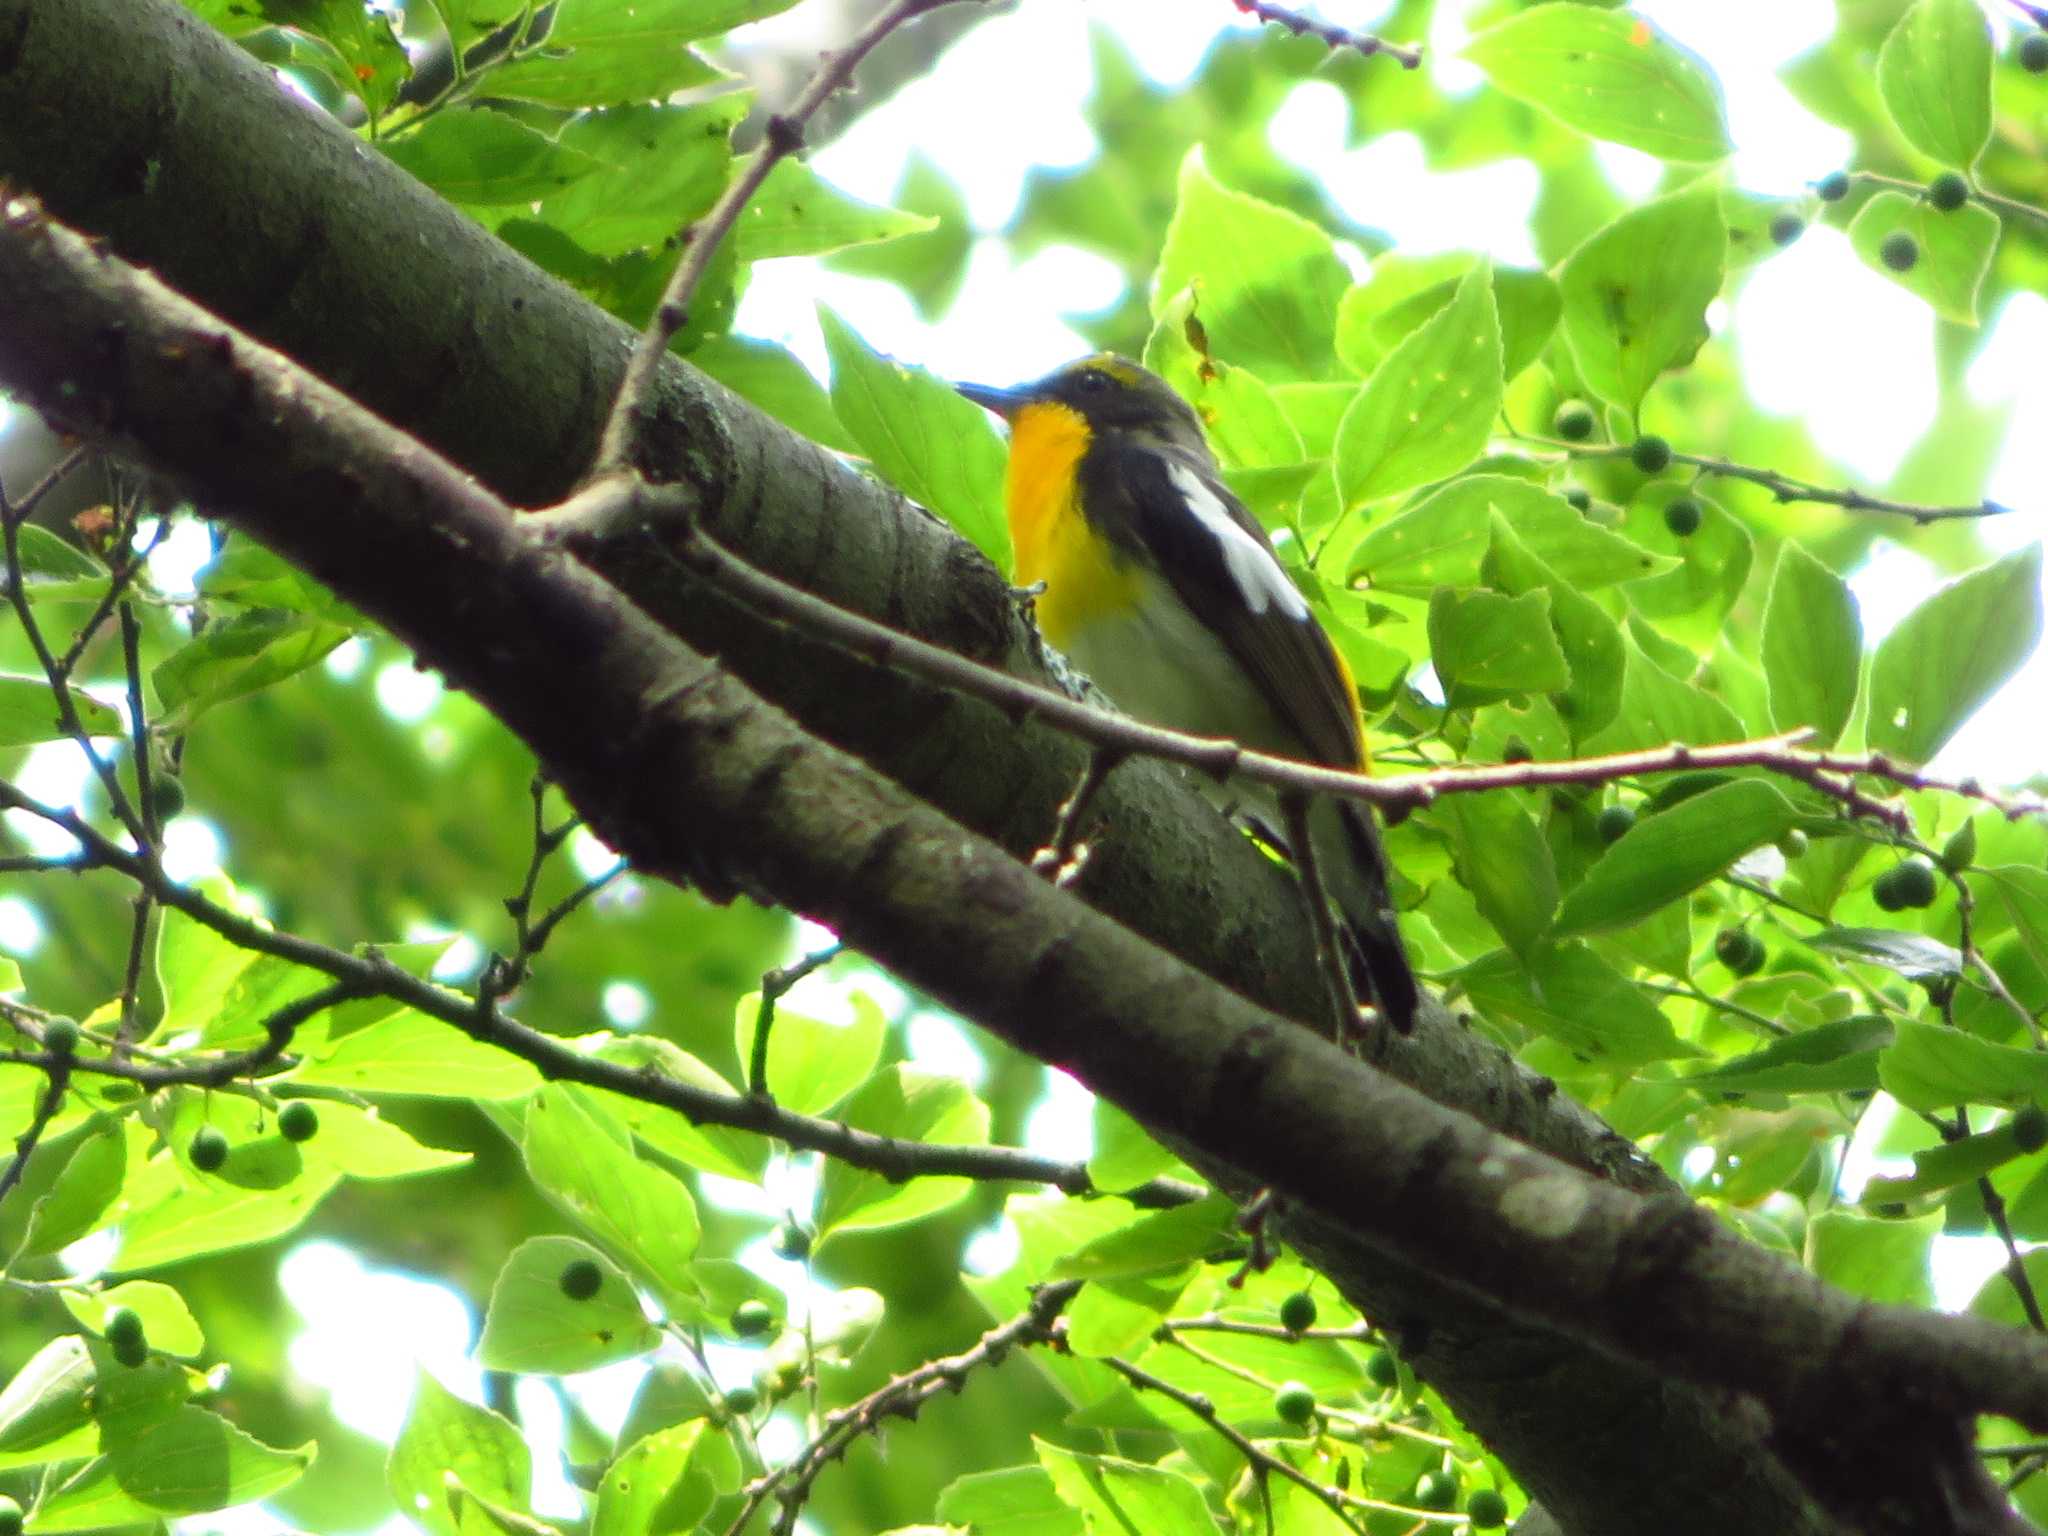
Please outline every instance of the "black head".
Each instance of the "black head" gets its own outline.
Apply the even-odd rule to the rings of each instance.
[[[1141,433],[1198,447],[1204,440],[1199,421],[1191,407],[1162,378],[1130,360],[1113,353],[1097,353],[1064,366],[1036,382],[1007,389],[968,384],[956,386],[965,397],[1011,420],[1031,404],[1060,405],[1082,416],[1097,435],[1118,431]]]

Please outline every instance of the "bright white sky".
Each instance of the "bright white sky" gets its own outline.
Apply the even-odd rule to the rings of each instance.
[[[932,157],[965,188],[976,229],[992,235],[1008,219],[1032,164],[1076,165],[1095,149],[1079,108],[1089,89],[1088,23],[1112,28],[1158,81],[1186,80],[1218,29],[1247,24],[1226,0],[1026,0],[1013,13],[984,22],[927,78],[858,120],[850,134],[814,157],[815,168],[858,195],[886,202],[913,146]],[[1841,235],[1818,228],[1756,272],[1719,325],[1732,328],[1747,376],[1766,408],[1805,417],[1823,448],[1856,474],[1881,481],[1931,420],[1932,321],[1925,307],[1857,262]],[[785,343],[823,374],[813,304],[827,301],[882,350],[950,377],[1029,378],[1086,349],[1062,317],[1101,308],[1116,299],[1122,277],[1104,261],[1077,250],[1050,249],[1016,265],[992,237],[977,244],[963,294],[939,324],[924,324],[894,287],[830,273],[807,259],[759,268],[740,312],[741,329]],[[444,1287],[407,1276],[367,1271],[349,1250],[323,1242],[300,1245],[283,1260],[283,1286],[307,1321],[291,1352],[296,1370],[333,1393],[337,1415],[386,1439],[401,1423],[417,1363],[466,1396],[477,1396],[467,1304]],[[1354,151],[1342,149],[1343,106],[1333,87],[1309,80],[1273,122],[1275,149],[1315,170],[1348,213],[1390,232],[1404,250],[1482,249],[1508,261],[1531,259],[1524,222],[1537,185],[1531,167],[1512,163],[1444,176],[1426,172],[1414,139],[1394,134]],[[1843,163],[1847,139],[1800,109],[1772,72],[1832,28],[1830,0],[1642,0],[1638,7],[1711,62],[1726,87],[1740,184],[1790,194]],[[2048,301],[2028,295],[1993,317],[1969,386],[1982,402],[2012,401],[2012,425],[1990,494],[2025,510],[1987,531],[2002,548],[2043,536],[2048,454]],[[2048,709],[2048,663],[2038,656],[1944,754],[1943,767],[2009,781],[2042,769],[2039,722]],[[1928,569],[1903,545],[1886,547],[1856,583],[1872,639],[1884,632],[1930,589]],[[1056,1156],[1086,1155],[1088,1096],[1058,1074],[1031,1126],[1031,1145]],[[577,1507],[553,1467],[560,1412],[545,1392],[522,1392],[544,1514]],[[912,1030],[921,1061],[975,1075],[979,1057],[951,1020],[920,1014]],[[1449,90],[1476,89],[1478,75],[1455,58],[1465,5],[1446,0],[1426,65]],[[574,1384],[599,1423],[618,1424],[641,1369],[630,1362]],[[1945,1249],[1936,1277],[1945,1304],[1964,1301],[1996,1258],[1965,1245]],[[407,666],[378,684],[394,716],[419,719],[431,711],[439,687]],[[209,823],[181,817],[171,855],[189,874],[213,866],[226,852]],[[65,800],[78,779],[76,759],[57,749],[37,753],[24,774],[30,791]],[[42,934],[25,902],[0,897],[0,950],[30,951]],[[764,1206],[757,1192],[727,1185],[706,1194],[773,1213],[807,1203],[802,1174],[791,1174]],[[1623,191],[1640,196],[1658,173],[1645,156],[1610,148],[1602,161]],[[1315,12],[1336,23],[1370,28],[1391,6],[1366,0],[1325,0]],[[283,1530],[274,1517],[252,1510],[185,1523],[186,1530]],[[607,1011],[628,1028],[645,1012],[646,995],[624,980],[607,995]],[[168,551],[161,577],[175,589],[204,555],[202,539]],[[802,1300],[803,1273],[760,1249],[745,1256]],[[758,29],[815,46],[807,6]],[[713,1360],[727,1386],[749,1379],[752,1352],[720,1350]],[[1005,1264],[1010,1241],[998,1229],[972,1255],[990,1270]],[[795,1001],[825,1013],[837,1002],[831,982],[820,980]],[[345,648],[336,669],[361,665]]]

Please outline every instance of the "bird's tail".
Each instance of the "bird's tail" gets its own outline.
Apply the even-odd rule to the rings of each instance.
[[[1355,802],[1318,796],[1308,809],[1308,826],[1322,880],[1339,916],[1338,932],[1354,987],[1362,999],[1370,999],[1398,1032],[1406,1034],[1412,1027],[1420,992],[1398,930],[1385,857],[1369,810]]]

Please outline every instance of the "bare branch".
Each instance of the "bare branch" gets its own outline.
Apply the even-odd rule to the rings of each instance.
[[[1394,43],[1370,33],[1317,21],[1297,10],[1266,0],[1231,0],[1237,9],[1262,21],[1279,25],[1298,35],[1313,35],[1331,49],[1350,48],[1368,57],[1382,54],[1397,60],[1404,69],[1413,70],[1421,64],[1421,50]]]

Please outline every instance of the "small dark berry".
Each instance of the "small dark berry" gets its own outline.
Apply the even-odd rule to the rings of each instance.
[[[1755,936],[1744,930],[1730,928],[1717,935],[1714,946],[1716,958],[1733,975],[1739,978],[1752,975],[1761,968],[1765,958],[1765,947]]]
[[[1777,841],[1778,850],[1788,861],[1804,856],[1810,848],[1810,839],[1805,832],[1796,827],[1785,832]]]
[[[1603,843],[1611,844],[1617,841],[1637,824],[1637,813],[1632,807],[1614,803],[1602,809],[1596,820],[1596,830]]]
[[[1299,1334],[1314,1326],[1319,1313],[1313,1297],[1306,1292],[1294,1292],[1283,1299],[1279,1310],[1280,1322],[1289,1332]]]
[[[1284,1422],[1298,1427],[1308,1424],[1314,1417],[1316,1410],[1316,1398],[1314,1392],[1306,1385],[1297,1381],[1288,1381],[1276,1390],[1273,1400],[1273,1410],[1276,1416]]]
[[[2017,1111],[2011,1123],[2011,1132],[2015,1146],[2023,1153],[2030,1154],[2048,1146],[2048,1112],[2036,1105],[2028,1105]]]
[[[2027,71],[2036,74],[2048,73],[2048,33],[2037,31],[2028,34],[2021,42],[2018,53],[2020,65]]]
[[[1399,1366],[1394,1356],[1386,1350],[1376,1350],[1367,1355],[1366,1370],[1368,1378],[1373,1384],[1382,1388],[1390,1388],[1399,1384]]]
[[[1822,177],[1815,187],[1816,194],[1823,202],[1837,202],[1846,196],[1850,188],[1850,179],[1846,172],[1837,170]]]
[[[778,1225],[771,1235],[770,1242],[771,1250],[779,1257],[791,1262],[800,1262],[809,1257],[812,1245],[812,1236],[801,1223],[787,1222]]]
[[[1417,1505],[1423,1509],[1448,1510],[1456,1505],[1458,1493],[1458,1484],[1455,1476],[1441,1471],[1433,1471],[1423,1475],[1417,1483],[1414,1498]]]
[[[1916,239],[1910,234],[1900,229],[1886,236],[1879,248],[1880,259],[1884,266],[1897,273],[1906,273],[1915,267],[1919,258],[1919,249]]]
[[[1509,735],[1502,749],[1502,762],[1511,764],[1528,762],[1534,759],[1533,749],[1518,735]]]
[[[602,1286],[603,1277],[601,1268],[595,1261],[588,1259],[576,1259],[564,1266],[558,1279],[559,1288],[566,1297],[573,1301],[587,1301],[596,1296]]]
[[[724,1406],[732,1416],[744,1416],[750,1414],[759,1406],[759,1395],[754,1387],[742,1385],[732,1388],[724,1394]]]
[[[1926,194],[1928,202],[1939,211],[1952,212],[1962,207],[1969,200],[1970,190],[1967,180],[1958,172],[1948,171],[1938,175],[1927,185]]]
[[[1564,491],[1564,498],[1574,509],[1583,514],[1589,510],[1592,499],[1588,491],[1580,487],[1573,487]]]
[[[143,1321],[135,1311],[124,1307],[117,1310],[106,1319],[102,1333],[116,1361],[126,1367],[134,1368],[143,1364],[148,1358],[148,1347]]]
[[[43,1032],[43,1043],[45,1051],[56,1057],[68,1057],[75,1053],[80,1036],[80,1029],[76,1020],[61,1016],[50,1019],[45,1025]]]
[[[153,774],[151,782],[150,807],[158,824],[167,823],[182,813],[186,804],[186,795],[181,780],[176,776],[160,769]]]
[[[1468,1518],[1474,1529],[1491,1529],[1504,1526],[1507,1516],[1507,1504],[1501,1494],[1491,1488],[1481,1488],[1473,1491],[1468,1497],[1466,1508]]]
[[[1689,538],[1698,531],[1702,520],[1702,509],[1698,502],[1688,497],[1679,497],[1666,504],[1663,515],[1665,524],[1670,533],[1679,538]]]
[[[313,1105],[304,1101],[295,1100],[286,1104],[279,1113],[277,1124],[279,1133],[288,1141],[302,1143],[311,1139],[319,1130],[319,1117]]]
[[[775,1318],[772,1309],[765,1303],[755,1298],[739,1303],[731,1315],[730,1324],[732,1332],[739,1337],[755,1337],[767,1332],[774,1326]]]
[[[1583,442],[1593,437],[1597,424],[1597,419],[1592,409],[1582,401],[1565,401],[1558,407],[1553,420],[1553,428],[1559,438],[1572,442]]]
[[[1772,219],[1768,227],[1769,238],[1775,246],[1782,249],[1797,241],[1806,229],[1806,222],[1795,214],[1779,214]]]
[[[22,1508],[16,1500],[9,1496],[0,1493],[0,1536],[19,1536],[23,1529],[24,1520]]]
[[[1668,441],[1658,436],[1646,434],[1637,438],[1631,447],[1630,458],[1637,470],[1646,475],[1661,474],[1672,462],[1672,452]]]
[[[1933,903],[1939,886],[1932,866],[1923,859],[1916,857],[1899,864],[1891,873],[1896,897],[1903,908],[1925,908]]]
[[[225,1163],[229,1152],[229,1144],[225,1135],[218,1128],[207,1126],[196,1131],[187,1147],[188,1159],[194,1168],[209,1173],[216,1171]]]

